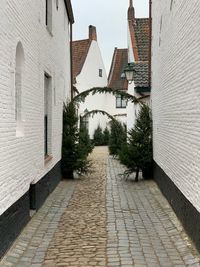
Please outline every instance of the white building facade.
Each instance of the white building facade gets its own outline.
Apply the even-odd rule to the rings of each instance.
[[[56,185],[61,177],[60,169],[62,134],[62,117],[63,103],[70,95],[71,84],[70,67],[70,53],[69,26],[73,21],[73,14],[70,0],[57,1],[51,0],[32,1],[26,0],[1,0],[0,14],[0,113],[0,228],[0,248],[0,257],[12,241],[29,219],[29,210],[39,208],[47,196]]]
[[[107,86],[107,76],[104,65],[99,46],[97,41],[97,37],[96,28],[90,24],[89,29],[89,38],[87,39],[75,41],[73,43],[73,67],[74,85],[78,91],[80,93],[86,90],[96,87],[103,87]],[[82,116],[88,111],[97,110],[105,110],[107,99],[107,94],[97,94],[95,95],[90,95],[86,98],[85,102],[80,104],[79,109],[79,115]],[[105,115],[98,114],[93,117],[88,118],[88,129],[90,137],[93,138],[94,131],[96,130],[99,124],[103,130],[106,126],[108,119]]]
[[[199,74],[200,68],[200,54],[199,50],[200,42],[200,3],[198,0],[192,1],[154,0],[152,4],[152,30],[153,34],[152,39],[152,100],[153,122],[153,141],[155,168],[154,176],[161,189],[175,210],[179,218],[197,246],[200,250],[200,180],[199,176],[200,170],[200,82]]]

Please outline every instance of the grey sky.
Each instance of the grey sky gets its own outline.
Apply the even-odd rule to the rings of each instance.
[[[114,47],[123,48],[127,48],[127,11],[129,4],[129,0],[71,0],[73,8],[75,20],[73,36],[74,40],[84,39],[88,38],[88,26],[93,25],[97,27],[97,31],[98,43],[100,47],[105,66],[108,74],[110,66],[114,49]],[[136,17],[148,17],[148,0],[133,0],[134,8],[135,6]]]

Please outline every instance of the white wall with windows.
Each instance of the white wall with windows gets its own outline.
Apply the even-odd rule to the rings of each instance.
[[[93,40],[90,47],[88,54],[81,72],[76,78],[76,83],[75,85],[79,92],[82,92],[88,89],[95,87],[102,87],[107,86],[107,76],[99,47],[97,41]],[[91,95],[87,97],[85,102],[80,104],[79,113],[80,115],[84,115],[85,111],[87,110],[89,111],[98,109],[105,110],[108,96],[105,94],[97,94],[95,95]],[[107,127],[106,126],[108,121],[107,117],[99,114],[94,117],[90,117],[88,121],[88,126],[90,137],[93,138],[94,131],[99,125],[103,128]]]
[[[11,0],[1,1],[0,19],[0,118],[0,215],[26,192],[28,191],[31,183],[35,183],[41,179],[61,158],[62,122],[62,113],[63,101],[70,96],[70,57],[69,34],[69,21],[65,6],[64,1],[45,0],[43,1]],[[45,153],[45,125],[44,120],[46,113],[48,116],[47,143],[48,141],[47,153]],[[50,156],[47,162],[45,160],[45,154]],[[46,83],[45,76],[48,81],[48,87]],[[48,7],[46,10],[46,3],[48,3]]]

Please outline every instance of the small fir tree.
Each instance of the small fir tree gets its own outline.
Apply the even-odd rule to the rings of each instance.
[[[102,129],[99,124],[97,128],[94,132],[93,141],[95,146],[102,146],[104,142],[104,136],[102,130]]]
[[[112,120],[111,123],[111,129],[109,141],[109,150],[111,155],[113,155],[118,156],[122,147],[123,144],[126,143],[126,129],[125,125],[122,125],[119,121],[115,120]]]
[[[135,126],[129,133],[128,142],[123,147],[120,153],[120,160],[123,164],[127,166],[128,170],[128,174],[136,171],[136,175],[135,180],[138,181],[139,170],[142,170],[143,176],[146,179],[151,177],[152,175],[153,154],[152,147],[152,123],[150,109],[148,106],[143,104],[136,120]]]
[[[104,129],[103,135],[104,143],[104,145],[108,146],[109,143],[110,133],[107,127]]]
[[[74,171],[81,172],[79,173],[87,171],[88,167],[87,152],[86,154],[85,147],[83,150],[83,146],[79,144],[79,139],[78,120],[75,103],[71,102],[70,102],[65,105],[64,104],[63,115],[63,130],[62,151],[62,172],[64,177],[69,179],[73,179],[74,177]]]
[[[88,130],[85,125],[81,122],[81,119],[80,121],[79,138],[79,147],[83,152],[86,158],[88,155],[88,154],[92,152],[93,148],[93,146],[90,139],[89,135]]]

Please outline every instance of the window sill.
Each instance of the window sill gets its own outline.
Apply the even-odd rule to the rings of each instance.
[[[53,37],[53,36],[52,29],[51,31],[47,25],[46,28],[46,29],[50,36]]]
[[[128,107],[116,107],[116,109],[126,109]]]
[[[49,155],[45,156],[45,157],[44,161],[45,159],[45,164],[49,163],[53,158],[53,156],[50,156]]]

